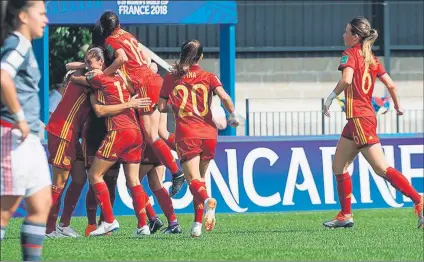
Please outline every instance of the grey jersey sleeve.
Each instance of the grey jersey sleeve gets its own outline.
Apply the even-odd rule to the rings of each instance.
[[[1,49],[1,70],[5,70],[10,74],[12,78],[15,78],[16,74],[22,67],[28,55],[29,49],[30,51],[30,46],[28,42],[20,40],[16,35],[10,35],[5,41]]]

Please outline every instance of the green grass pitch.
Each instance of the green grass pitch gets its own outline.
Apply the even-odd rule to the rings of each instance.
[[[69,239],[46,239],[43,252],[43,260],[94,260],[98,261],[113,260],[353,260],[357,261],[364,260],[407,260],[424,261],[424,231],[416,229],[416,217],[411,208],[399,209],[359,210],[355,212],[355,227],[351,229],[324,229],[321,224],[325,220],[333,217],[335,212],[272,213],[256,214],[218,214],[216,229],[212,232],[204,232],[200,238],[191,238],[188,232],[192,219],[192,215],[179,215],[179,219],[184,231],[183,235],[165,235],[158,233],[149,237],[136,239],[131,237],[136,221],[132,216],[117,217],[121,227],[119,231],[108,237]],[[1,260],[21,260],[19,234],[21,219],[13,219],[9,225],[5,239],[1,244]],[[86,218],[72,218],[72,226],[82,234],[86,224]]]

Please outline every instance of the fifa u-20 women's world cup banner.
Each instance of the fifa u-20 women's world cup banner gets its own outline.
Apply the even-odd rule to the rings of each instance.
[[[220,137],[217,147],[215,160],[211,161],[206,177],[206,181],[209,194],[218,200],[217,212],[235,213],[252,212],[273,212],[296,211],[327,210],[339,208],[335,179],[332,170],[332,161],[335,151],[338,137],[315,136],[317,137],[236,137],[232,138]],[[353,208],[369,208],[412,207],[412,202],[407,198],[403,196],[384,180],[375,174],[362,155],[359,155],[349,169],[353,181]],[[387,160],[393,166],[400,170],[421,194],[424,190],[424,157],[423,134],[413,135],[404,135],[382,136],[381,139]],[[125,179],[122,168],[118,179],[117,196],[114,208],[115,215],[133,215],[133,210],[131,198],[125,184]],[[185,184],[180,193],[173,198],[173,203],[177,213],[191,213],[193,209],[192,202],[192,196],[188,188]],[[87,190],[86,185],[73,214],[80,217],[85,215],[85,198]],[[142,182],[149,195],[154,208],[160,214],[160,208],[148,188],[147,177]],[[169,190],[171,174],[166,170],[164,187]],[[20,208],[16,216],[21,216],[26,212]]]
[[[50,25],[65,24],[71,25],[76,24],[95,24],[104,11],[112,11],[118,15],[121,23],[126,25],[129,24],[237,24],[237,6],[235,1],[182,1],[178,0],[164,1],[120,1],[110,0],[106,1],[102,0],[78,0],[62,1],[46,1],[47,7],[47,13]]]

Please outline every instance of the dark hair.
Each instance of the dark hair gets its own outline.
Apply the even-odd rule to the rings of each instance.
[[[93,29],[92,27],[91,33],[92,39],[92,43],[91,47],[100,47],[104,45],[105,37],[104,39],[102,27],[98,24],[97,23]]]
[[[104,38],[106,38],[112,34],[114,30],[120,27],[119,17],[113,12],[111,11],[107,11],[103,13],[100,18],[100,23],[102,30]]]
[[[374,58],[372,51],[372,47],[378,37],[378,33],[377,30],[373,29],[367,19],[363,17],[355,17],[350,21],[351,31],[352,34],[356,34],[360,38],[362,54],[364,58],[365,64],[365,72],[367,72],[370,66],[374,68],[377,64]]]
[[[203,53],[203,47],[198,40],[193,39],[193,40],[186,41],[182,46],[179,59],[173,67],[171,72],[178,77],[181,77],[185,75],[188,71],[191,65],[196,64],[200,59]]]
[[[2,45],[9,34],[15,30],[19,24],[19,13],[22,11],[26,11],[35,1],[23,0],[9,0],[7,1],[1,1],[2,12],[1,13],[1,30],[0,45]]]

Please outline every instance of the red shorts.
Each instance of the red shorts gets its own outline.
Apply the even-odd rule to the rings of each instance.
[[[152,103],[151,105],[143,108],[140,108],[138,112],[139,112],[140,115],[149,114],[155,110],[159,102],[159,98],[161,87],[162,87],[163,79],[159,74],[153,74],[148,76],[148,78],[143,80],[143,84],[136,83],[134,87],[136,94],[138,94],[138,98],[150,98]]]
[[[217,141],[216,139],[186,139],[188,140],[183,140],[176,143],[176,147],[180,162],[182,163],[191,159],[199,155],[200,155],[201,160],[210,160],[214,158]]]
[[[49,133],[47,134],[48,140],[48,149],[49,153],[48,162],[53,166],[65,170],[70,171],[73,163],[75,160],[84,161],[83,153],[81,147],[81,145],[77,139],[73,139],[72,141],[68,141]]]
[[[86,169],[90,168],[96,155],[97,150],[99,149],[102,143],[103,139],[104,138],[99,139],[100,141],[91,140],[91,141],[84,138],[82,140],[82,148],[84,156]],[[109,169],[118,169],[120,168],[120,164],[121,163],[117,162]],[[99,137],[101,137],[100,134]]]
[[[143,146],[143,154],[141,162],[141,164],[146,165],[160,166],[163,165],[162,161],[158,158],[150,144],[145,143]]]
[[[343,137],[354,141],[358,148],[365,147],[363,146],[370,145],[380,143],[380,141],[376,133],[377,121],[376,117],[360,117],[354,118],[349,119],[343,130],[342,135]]]
[[[136,129],[121,129],[119,130],[109,131],[102,143],[96,154],[96,157],[109,161],[119,161],[123,163],[140,163],[141,159],[142,149],[142,143],[143,141],[141,131]]]

